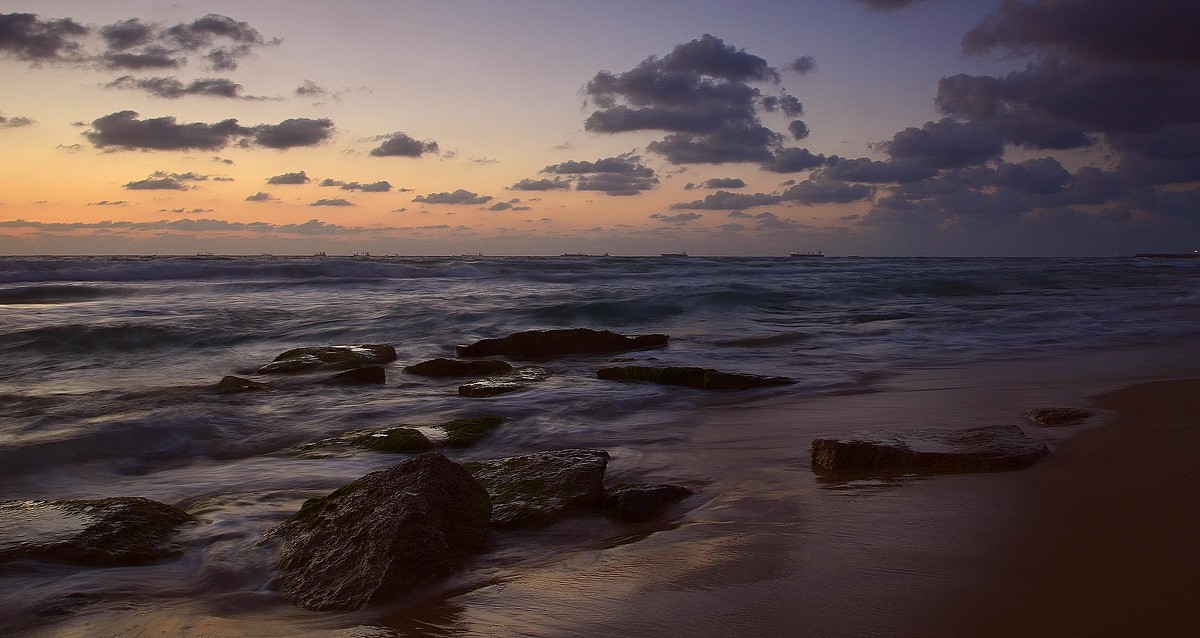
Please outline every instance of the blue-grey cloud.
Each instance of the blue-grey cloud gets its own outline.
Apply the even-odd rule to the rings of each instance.
[[[129,190],[189,190],[188,182],[208,181],[209,176],[190,172],[184,173],[171,173],[160,171],[156,171],[149,177],[142,180],[132,181],[122,187]]]
[[[493,196],[486,195],[482,195],[463,189],[458,189],[452,192],[445,192],[431,193],[425,196],[418,195],[412,200],[416,202],[434,204],[467,205],[475,205],[487,203],[493,199]]]
[[[817,181],[805,180],[787,189],[782,195],[783,201],[792,201],[807,205],[834,203],[847,203],[869,199],[874,195],[875,188],[862,184],[850,184],[845,182],[824,180]]]
[[[517,190],[544,190],[540,188],[527,188],[545,186],[545,190],[561,188],[561,184],[573,183],[577,191],[599,191],[611,196],[631,196],[655,188],[660,182],[654,169],[644,164],[641,157],[630,152],[615,157],[603,158],[593,161],[579,161],[573,160],[548,166],[542,169],[540,173],[556,175],[552,180],[526,180],[516,183],[528,186]]]
[[[702,200],[696,200],[688,202],[678,202],[670,205],[670,209],[701,210],[735,210],[762,206],[779,204],[783,201],[781,196],[761,193],[750,194],[746,193],[736,193],[720,190],[715,193],[709,194]]]
[[[309,183],[312,180],[307,176],[305,171],[298,171],[278,175],[270,177],[267,181],[268,184],[279,185],[296,185]]]
[[[344,207],[350,207],[356,205],[352,202],[343,198],[322,198],[310,203],[309,206],[317,207],[321,206]]]
[[[164,77],[136,78],[130,75],[124,75],[106,84],[105,88],[140,90],[152,96],[165,99],[177,99],[189,96],[199,96],[258,101],[269,99],[264,97],[243,95],[243,85],[225,78],[203,78],[194,80],[186,84],[176,78]]]
[[[417,140],[402,132],[398,132],[378,137],[375,140],[382,142],[368,153],[372,156],[381,157],[419,157],[426,154],[437,154],[439,148],[436,141],[423,141]]]
[[[684,224],[702,218],[704,214],[687,212],[670,215],[659,213],[651,214],[648,218],[672,224]]]
[[[7,117],[0,113],[0,129],[5,128],[19,128],[31,126],[36,123],[33,119],[21,116],[13,117]]]
[[[252,195],[246,196],[245,201],[252,202],[260,202],[279,201],[277,197],[272,196],[270,193],[264,191],[260,191]]]
[[[536,191],[565,190],[572,188],[572,182],[556,177],[552,179],[539,179],[525,178],[515,183],[508,188],[511,190]]]
[[[113,148],[129,150],[219,150],[240,139],[243,146],[261,146],[280,150],[301,146],[315,146],[327,141],[333,134],[333,121],[325,119],[293,118],[276,125],[241,126],[235,118],[213,123],[178,123],[173,116],[144,119],[135,111],[127,110],[97,118],[83,135],[97,148]]]
[[[362,183],[354,181],[348,182],[328,178],[321,181],[319,186],[326,187],[339,187],[344,190],[368,192],[390,192],[394,187],[387,181],[379,181],[371,183]]]

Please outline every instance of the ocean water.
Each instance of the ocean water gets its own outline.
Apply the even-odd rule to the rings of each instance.
[[[565,635],[562,586],[613,588],[617,575],[578,576],[640,546],[641,573],[703,536],[700,525],[721,511],[715,488],[752,474],[782,495],[800,483],[763,478],[763,458],[746,451],[778,444],[749,436],[709,441],[687,424],[765,404],[809,401],[886,391],[890,379],[920,370],[954,369],[1062,354],[1116,351],[1200,340],[1200,259],[645,258],[595,257],[361,258],[257,257],[0,257],[0,500],[144,496],[187,508],[203,522],[183,531],[181,557],[148,567],[95,570],[27,562],[0,567],[0,629],[90,636],[97,618],[129,629],[147,621],[164,631],[209,622],[191,635]],[[630,529],[591,519],[495,540],[492,552],[417,613],[407,607],[345,615],[315,614],[293,608],[273,594],[269,554],[256,543],[259,535],[296,510],[302,501],[398,461],[399,457],[352,449],[305,455],[296,446],[356,429],[435,424],[455,417],[510,416],[510,422],[455,459],[484,458],[543,449],[595,446],[614,453],[610,477],[677,481],[701,491],[691,508],[661,527]],[[569,327],[671,335],[669,347],[611,356],[571,357],[544,362],[554,376],[529,391],[485,399],[460,398],[456,380],[428,380],[400,372],[403,365],[454,354],[454,346],[523,330]],[[292,378],[258,378],[253,371],[290,347],[360,343],[392,343],[399,355],[382,387],[330,387]],[[795,378],[792,386],[730,393],[600,381],[594,370],[615,359],[654,365],[690,365]],[[272,392],[220,396],[212,386],[229,373],[278,384]],[[620,602],[573,610],[596,636],[615,629],[599,621]],[[785,459],[804,474],[803,431]],[[748,498],[728,510],[749,526],[756,510]],[[815,430],[848,429],[852,420],[831,417]],[[504,588],[522,592],[521,610],[506,607]],[[723,467],[714,450],[744,461]]]

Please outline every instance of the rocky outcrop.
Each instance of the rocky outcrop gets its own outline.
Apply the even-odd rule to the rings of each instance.
[[[513,371],[513,366],[506,362],[498,360],[461,360],[442,358],[439,358],[404,367],[403,371],[407,373],[431,377],[473,377],[503,374]]]
[[[434,448],[434,444],[427,436],[417,429],[409,427],[396,427],[382,430],[363,432],[349,433],[342,440],[349,444],[387,453],[417,453],[429,451]]]
[[[457,419],[439,425],[446,433],[446,437],[442,442],[445,446],[453,448],[464,448],[473,445],[484,438],[492,430],[501,425],[507,420],[503,417],[490,416],[473,418]]]
[[[859,431],[841,437],[816,439],[811,443],[812,463],[815,470],[833,471],[855,469],[925,468],[953,471],[983,471],[1008,469],[1030,465],[1050,452],[1045,444],[1029,437],[1018,426],[999,425],[962,429],[928,429],[898,432]]]
[[[4,521],[0,533],[0,563],[18,559],[31,559],[93,567],[129,566],[154,562],[178,553],[170,544],[170,539],[181,525],[195,520],[191,515],[175,507],[149,499],[133,497],[118,497],[98,500],[14,501],[0,502],[0,521]]]
[[[323,380],[322,383],[330,385],[361,385],[386,384],[386,373],[384,367],[377,365],[373,365],[350,369],[333,375]]]
[[[561,451],[541,452],[492,460],[466,463],[463,467],[486,488],[492,503],[491,524],[497,527],[513,527],[548,524],[576,511],[599,509],[604,495],[603,478],[609,457],[608,453],[601,450],[570,449]]]
[[[739,390],[793,384],[794,380],[787,377],[773,377],[736,373],[723,372],[713,369],[694,367],[666,367],[621,366],[602,368],[597,372],[597,378],[611,380],[648,382],[710,390]]]
[[[436,453],[427,453],[401,462],[387,469],[363,477],[322,498],[308,500],[299,512],[269,533],[279,544],[277,558],[280,591],[287,599],[306,608],[318,610],[352,610],[397,596],[461,567],[468,558],[482,548],[492,510],[487,491],[459,465]]]
[[[495,396],[529,389],[532,385],[551,377],[551,371],[545,368],[534,366],[526,366],[515,369],[512,373],[478,380],[459,386],[458,393],[463,396],[475,398]]]
[[[658,517],[671,505],[679,502],[695,493],[690,489],[680,486],[668,484],[619,484],[608,488],[604,495],[603,507],[606,513],[617,519],[633,522],[642,522]]]
[[[347,370],[371,365],[384,364],[397,360],[397,355],[394,347],[386,344],[364,344],[359,345],[325,346],[297,348],[282,353],[272,362],[258,369],[258,374],[289,373],[298,373],[335,370]]]
[[[1090,411],[1076,408],[1062,407],[1051,407],[1047,408],[1040,408],[1029,411],[1024,415],[1028,420],[1037,425],[1047,427],[1055,427],[1075,425],[1079,424],[1092,416]]]
[[[230,394],[263,391],[273,389],[267,384],[231,375],[227,375],[218,382],[215,387],[215,391],[219,394]]]
[[[667,346],[669,336],[661,334],[634,336],[625,336],[607,330],[601,331],[582,328],[572,329],[534,330],[515,333],[503,338],[484,339],[472,344],[455,348],[459,357],[480,357],[497,355],[539,359],[582,354],[602,354],[661,347]]]

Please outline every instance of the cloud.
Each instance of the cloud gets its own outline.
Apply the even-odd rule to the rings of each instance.
[[[453,192],[446,192],[432,193],[426,196],[417,195],[412,201],[433,204],[468,205],[476,205],[486,203],[494,198],[492,196],[482,195],[463,189],[458,189]]]
[[[760,166],[765,170],[780,173],[788,173],[797,172],[821,166],[827,159],[824,155],[815,155],[805,148],[785,148],[780,150],[769,159],[763,162]]]
[[[376,141],[381,141],[380,145],[368,152],[371,156],[382,157],[411,157],[416,158],[428,153],[438,154],[438,145],[436,141],[419,141],[402,132],[398,132],[377,137]]]
[[[332,95],[330,91],[310,80],[306,79],[295,89],[294,94],[300,97],[307,98],[318,98]]]
[[[813,71],[816,67],[814,57],[805,55],[796,59],[788,66],[792,70],[803,74]]]
[[[292,118],[283,121],[276,125],[260,125],[253,128],[253,139],[256,144],[270,148],[283,150],[288,148],[314,146],[321,144],[328,140],[333,134],[334,123],[330,119]]]
[[[277,125],[241,126],[236,119],[228,119],[212,124],[199,122],[180,124],[173,115],[142,120],[138,112],[126,110],[97,118],[83,135],[97,148],[115,148],[127,150],[220,150],[239,138],[247,145],[256,144],[270,148],[283,149],[299,146],[314,146],[326,141],[332,134],[333,124],[331,120],[300,118],[286,120]]]
[[[393,187],[388,181],[380,181],[372,183],[347,182],[331,179],[325,179],[320,182],[319,186],[326,187],[341,187],[343,190],[369,192],[390,192]]]
[[[228,79],[220,78],[201,78],[186,84],[176,78],[166,77],[136,78],[126,74],[105,85],[104,88],[129,89],[142,90],[152,96],[167,99],[177,99],[187,96],[196,95],[210,97],[247,100],[264,100],[269,98],[242,95],[243,86]]]
[[[573,160],[545,167],[539,172],[556,176],[551,180],[523,180],[520,184],[561,188],[560,184],[569,182],[574,183],[576,191],[599,191],[611,196],[631,196],[654,188],[660,183],[655,170],[642,163],[642,157],[630,153],[599,159],[595,161],[577,161]],[[518,190],[538,190],[530,187]]]
[[[572,182],[555,177],[554,179],[537,179],[525,178],[515,183],[508,188],[511,190],[536,191],[563,190],[572,188]]]
[[[805,180],[787,189],[782,195],[783,201],[794,201],[806,205],[833,203],[847,203],[871,198],[874,194],[875,188],[862,184],[849,184],[845,182],[825,180],[816,181]]]
[[[780,217],[772,212],[764,212],[750,217],[755,220],[755,227],[760,230],[771,231],[803,229],[811,227],[788,218]]]
[[[680,213],[673,215],[668,215],[661,213],[650,214],[649,218],[672,224],[684,224],[702,218],[704,214],[686,212],[688,213]]]
[[[260,191],[252,195],[246,196],[245,201],[252,202],[260,202],[279,201],[279,199],[264,191]]]
[[[937,170],[914,162],[901,160],[879,161],[866,158],[849,159],[834,155],[829,157],[818,171],[813,175],[826,179],[856,182],[879,183],[904,183],[929,178],[936,174]]]
[[[186,182],[206,181],[210,176],[191,173],[169,173],[161,171],[156,171],[149,177],[145,179],[127,183],[122,187],[129,190],[190,190]]]
[[[741,178],[714,178],[705,181],[700,184],[701,188],[717,189],[734,188],[742,188],[746,187],[746,183]]]
[[[286,173],[270,177],[267,181],[268,184],[279,185],[296,185],[309,183],[312,180],[307,176],[305,171],[294,172]]]
[[[19,116],[10,118],[0,114],[0,129],[7,128],[18,128],[32,126],[35,122],[33,119],[26,117]]]
[[[324,199],[319,199],[309,204],[309,206],[322,206],[345,207],[355,206],[354,202],[341,198]]]
[[[865,5],[873,11],[879,11],[879,12],[896,10],[920,2],[927,0],[854,0]]]
[[[86,205],[91,206],[124,206],[128,205],[128,202],[124,200],[108,201],[110,200],[103,200],[96,202],[91,202]]]
[[[760,193],[748,194],[720,190],[715,193],[709,194],[702,200],[696,200],[689,202],[678,202],[670,205],[670,209],[703,210],[730,210],[750,208],[760,206],[780,204],[783,200],[780,196]]]
[[[90,32],[88,28],[68,18],[52,20],[42,20],[37,15],[24,13],[0,14],[0,53],[12,56],[19,60],[33,63],[54,62],[64,62],[78,60],[82,54],[80,44],[77,40]]]

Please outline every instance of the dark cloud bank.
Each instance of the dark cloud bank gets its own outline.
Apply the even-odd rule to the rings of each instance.
[[[324,143],[332,137],[335,127],[330,119],[291,118],[274,125],[265,124],[250,127],[242,126],[235,118],[213,123],[180,123],[172,116],[144,119],[137,112],[125,110],[95,119],[84,135],[96,148],[131,150],[219,150],[234,143],[244,146],[256,146],[280,150],[296,147],[315,146]]]

